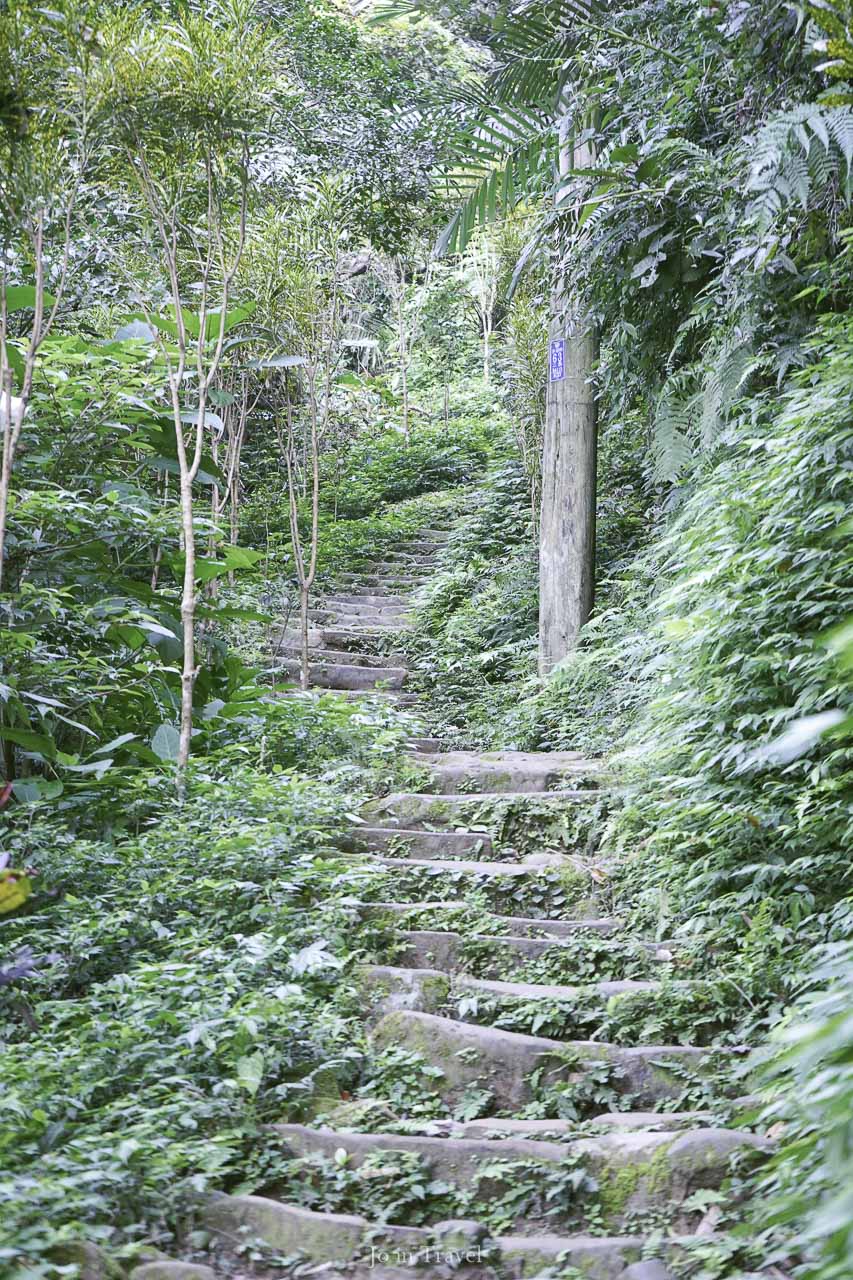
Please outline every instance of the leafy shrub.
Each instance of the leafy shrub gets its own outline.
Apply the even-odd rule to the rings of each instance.
[[[782,1135],[779,1148],[757,1191],[763,1207],[756,1225],[760,1231],[759,1241],[768,1262],[789,1262],[791,1253],[803,1261],[799,1274],[837,1280],[849,1275],[853,1266],[853,1011],[850,1004],[850,979],[853,972],[853,944],[850,940],[853,900],[849,900],[833,913],[841,938],[814,951],[804,989],[784,1023],[776,1030],[771,1047],[760,1054],[765,1083],[773,1086],[775,1097],[761,1114],[761,1124]]]
[[[39,821],[12,841],[39,875],[30,913],[6,923],[11,944],[29,943],[52,958],[21,984],[2,988],[4,1037],[0,1180],[4,1205],[0,1260],[39,1256],[56,1241],[82,1236],[116,1243],[168,1239],[194,1194],[237,1177],[263,1124],[293,1110],[310,1094],[312,1073],[335,1056],[344,1062],[356,1052],[352,1030],[323,1012],[341,963],[343,918],[323,912],[330,883],[346,869],[333,858],[351,796],[315,781],[307,784],[281,773],[266,776],[243,766],[235,774],[197,767],[189,801],[146,834],[117,843],[76,839],[52,823]]]

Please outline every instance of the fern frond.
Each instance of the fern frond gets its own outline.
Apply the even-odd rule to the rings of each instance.
[[[682,396],[677,393],[665,391],[660,398],[652,424],[651,451],[655,477],[659,483],[676,484],[689,468],[694,458],[694,452],[690,439],[694,427],[697,407],[696,396]]]

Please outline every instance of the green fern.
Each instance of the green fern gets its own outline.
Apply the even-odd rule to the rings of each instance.
[[[762,230],[768,230],[787,207],[796,205],[805,210],[833,183],[837,185],[847,204],[851,198],[851,161],[853,157],[853,108],[846,105],[828,107],[813,102],[774,115],[755,137],[751,152],[748,191],[752,194],[749,212]]]
[[[674,380],[660,397],[652,424],[651,439],[651,452],[655,478],[659,483],[674,484],[681,480],[690,467],[694,459],[694,450],[691,440],[698,414],[698,395],[686,395],[681,380]]]

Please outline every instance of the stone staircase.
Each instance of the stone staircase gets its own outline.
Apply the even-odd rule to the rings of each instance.
[[[739,1103],[726,1099],[726,1056],[700,1045],[616,1042],[576,1033],[620,1001],[666,1002],[691,984],[679,976],[677,944],[632,936],[578,853],[591,839],[607,797],[601,765],[572,752],[546,753],[450,751],[412,731],[411,755],[418,787],[369,802],[354,836],[353,858],[365,871],[360,924],[375,941],[373,958],[356,975],[377,1064],[390,1052],[420,1066],[418,1106],[371,1094],[370,1081],[354,1101],[322,1101],[311,1124],[277,1124],[269,1134],[270,1149],[293,1162],[290,1189],[263,1195],[216,1195],[202,1214],[215,1256],[232,1259],[211,1268],[164,1262],[140,1280],[207,1280],[218,1274],[282,1275],[270,1262],[246,1264],[246,1249],[259,1240],[278,1259],[300,1257],[324,1275],[390,1280],[580,1275],[595,1280],[667,1280],[695,1237],[711,1230],[700,1192],[718,1189],[732,1170],[758,1159],[766,1141],[731,1122]],[[414,593],[432,572],[448,531],[426,530],[364,574],[347,575],[312,611],[310,683],[319,688],[413,706],[402,642]],[[386,1179],[423,1169],[424,1204],[412,1220],[348,1211],[335,1200],[335,1177]],[[292,1192],[304,1177],[324,1189],[326,1211],[307,1209]],[[277,650],[284,673],[298,674],[298,639],[283,633]]]

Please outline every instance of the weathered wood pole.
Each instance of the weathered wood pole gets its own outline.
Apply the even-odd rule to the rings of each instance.
[[[552,288],[549,333],[549,371],[543,439],[540,544],[539,673],[546,675],[576,646],[581,629],[590,616],[594,598],[597,435],[597,409],[593,378],[598,356],[598,336],[595,324],[583,314],[569,280],[560,276]],[[586,168],[595,161],[591,146],[582,144],[573,150],[567,135],[561,134],[560,173],[565,179],[572,168]]]

